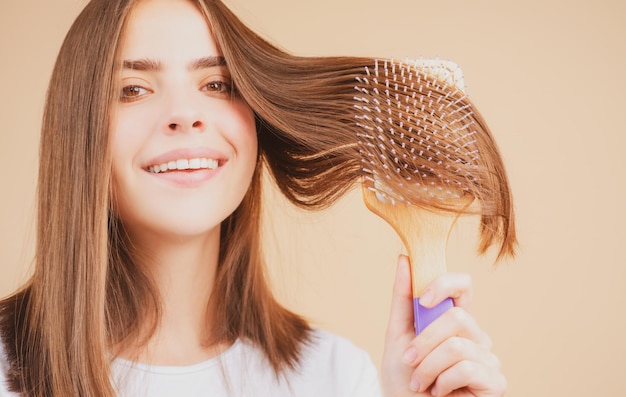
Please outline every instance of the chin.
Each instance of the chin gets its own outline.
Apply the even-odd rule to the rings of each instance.
[[[182,238],[186,237],[191,238],[207,236],[220,231],[221,222],[226,218],[224,217],[218,217],[196,213],[193,214],[176,216],[177,217],[168,219],[158,225],[154,225],[153,230],[157,231],[164,236],[170,235],[175,237]]]

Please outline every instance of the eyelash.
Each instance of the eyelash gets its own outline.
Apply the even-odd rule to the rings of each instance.
[[[202,86],[200,91],[210,93],[221,96],[232,96],[235,92],[234,84],[228,80],[213,80]],[[150,90],[138,85],[129,85],[122,88],[120,98],[122,102],[131,102],[150,92]]]

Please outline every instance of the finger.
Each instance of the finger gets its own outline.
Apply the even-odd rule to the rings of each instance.
[[[465,338],[475,343],[486,350],[490,350],[492,346],[491,338],[480,328],[474,318],[467,312],[463,309],[458,307],[454,307],[448,310],[426,328],[416,337],[411,342],[407,349],[413,349],[416,353],[413,360],[407,364],[415,367],[440,345],[450,338],[457,337]]]
[[[425,344],[438,345],[441,341],[454,336],[462,337],[470,340],[487,350],[492,349],[492,342],[490,337],[482,330],[473,316],[465,310],[459,307],[453,307],[447,311],[438,319],[423,331],[424,336],[423,340]]]
[[[413,317],[413,300],[411,286],[411,278],[408,258],[404,255],[400,255],[398,261],[393,291],[391,307],[387,331],[387,342],[396,340],[409,334],[414,336]]]
[[[446,396],[457,390],[465,388],[473,395],[488,396],[502,396],[506,390],[507,384],[506,379],[499,369],[484,365],[481,363],[466,360],[457,363],[440,374],[435,383],[431,391],[432,396]]]
[[[494,354],[471,341],[467,339],[458,337],[454,337],[446,340],[436,348],[420,363],[411,376],[411,385],[420,385],[419,391],[425,391],[433,384],[440,374],[444,373],[448,369],[460,362],[467,361],[477,362],[492,368],[499,368],[500,362]]]
[[[470,276],[464,273],[445,273],[434,279],[425,289],[419,302],[426,307],[434,307],[445,299],[449,297],[453,298],[455,306],[464,308],[469,311],[472,300],[472,282]]]

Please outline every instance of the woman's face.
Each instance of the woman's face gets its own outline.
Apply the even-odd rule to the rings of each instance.
[[[122,88],[115,110],[111,134],[113,165],[113,200],[116,213],[133,235],[146,233],[174,237],[195,236],[218,230],[217,226],[236,209],[247,191],[256,165],[257,145],[254,116],[249,107],[233,92],[229,71],[202,15],[191,3],[185,0],[142,0],[132,12],[121,47],[122,70],[119,77]]]

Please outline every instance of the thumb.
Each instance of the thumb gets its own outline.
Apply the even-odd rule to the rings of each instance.
[[[408,385],[414,368],[405,364],[405,356],[407,348],[415,337],[413,314],[413,303],[411,283],[411,274],[408,256],[399,255],[393,291],[390,314],[381,366],[381,385],[385,396],[400,396],[418,396],[409,391]]]
[[[411,277],[410,266],[408,257],[404,255],[399,255],[394,285],[389,319],[386,338],[388,342],[404,337],[408,334],[415,337],[413,306],[413,300],[411,284]]]

